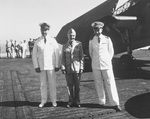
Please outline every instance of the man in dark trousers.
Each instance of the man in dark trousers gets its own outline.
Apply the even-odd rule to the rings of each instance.
[[[30,37],[30,41],[29,39],[28,43],[30,55],[30,59],[32,56],[32,52],[34,44],[32,39]]]
[[[80,98],[79,94],[80,90],[80,81],[81,75],[83,71],[84,65],[83,67],[84,61],[84,56],[83,52],[82,43],[76,40],[76,34],[75,30],[71,28],[71,30],[70,28],[67,35],[68,37],[68,41],[64,46],[63,44],[62,53],[62,73],[65,74],[67,83],[67,87],[69,96],[69,99],[67,107],[69,107],[73,105],[74,104],[78,107],[80,107]]]

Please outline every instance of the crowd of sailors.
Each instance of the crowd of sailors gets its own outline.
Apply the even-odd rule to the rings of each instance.
[[[27,56],[27,52],[29,48],[29,57],[32,57],[32,52],[34,44],[35,39],[31,39],[31,37],[28,42],[26,40],[20,41],[19,42],[15,40],[10,39],[9,42],[7,39],[6,43],[5,47],[6,47],[7,58],[26,58]]]

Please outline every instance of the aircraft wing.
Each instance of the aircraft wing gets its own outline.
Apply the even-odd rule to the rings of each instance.
[[[138,19],[130,20],[132,19],[121,20],[117,20],[116,27],[116,28],[120,29],[124,28],[128,28],[130,30],[131,34],[131,41],[132,49],[136,49],[142,47],[150,45],[150,39],[149,41],[150,35],[150,0],[131,0],[130,3],[134,4],[134,2],[138,3],[136,4],[123,12],[120,12],[122,13],[115,15],[118,16],[118,17],[121,16],[135,17]],[[124,5],[123,7],[127,6],[128,5]]]
[[[70,28],[72,28],[76,30],[77,34],[76,38],[77,40],[82,42],[83,46],[83,51],[84,49],[85,54],[88,54],[88,43],[90,39],[91,39],[93,35],[93,31],[91,25],[94,21],[99,20],[99,19],[109,15],[111,16],[112,14],[113,9],[115,8],[116,4],[119,1],[117,0],[108,0],[106,1],[90,11],[86,13],[69,23],[62,27],[62,28],[58,34],[56,38],[57,42],[61,44],[64,44],[68,41],[67,37],[67,33]]]
[[[91,25],[94,21],[113,22],[115,21],[116,22],[115,20],[107,19],[106,18],[110,16],[112,17],[113,15],[113,11],[115,8],[118,1],[119,0],[108,0],[106,1],[90,11],[81,16],[69,23],[64,26],[63,27],[58,34],[56,38],[57,42],[61,44],[65,44],[67,41],[67,32],[70,28],[74,28],[76,30],[77,34],[77,40],[81,41],[82,42],[85,54],[88,54],[88,44],[89,40],[93,37],[93,31]],[[149,36],[150,32],[150,9],[149,5],[150,0],[129,0],[129,2],[133,2],[138,1],[138,3],[132,7],[116,15],[117,16],[136,16],[137,18],[137,20],[117,20],[116,27],[116,28],[121,29],[125,27],[128,28],[133,31],[134,36],[135,36],[132,43],[133,43],[133,48],[143,47],[145,45],[150,43],[145,40],[143,40],[139,43],[137,42],[141,40],[138,39],[142,37],[144,38]],[[113,42],[115,46],[115,53],[119,53],[125,51],[126,49],[126,47],[121,39],[121,37],[119,33],[114,29],[112,28],[110,28],[108,29],[112,31],[109,33],[108,32],[106,28],[104,32],[104,34],[109,34],[111,37],[112,35]],[[122,46],[124,47],[119,47]]]
[[[114,14],[115,12],[114,11],[116,7],[118,0],[108,0],[106,1],[90,11],[86,13],[74,20],[62,27],[56,38],[57,42],[61,44],[65,44],[68,40],[67,35],[68,30],[71,28],[75,29],[77,33],[76,40],[82,42],[83,46],[84,54],[89,57],[88,48],[89,40],[92,39],[92,38],[94,34],[91,25],[94,21],[103,21],[105,24],[103,32],[103,34],[110,36],[112,40],[114,46],[115,54],[121,53],[127,51],[127,44],[125,44],[124,39],[125,39],[122,34],[122,31],[124,31],[124,29],[128,29],[130,32],[129,37],[130,35],[132,49],[136,49],[142,47],[150,45],[150,0],[130,0],[128,1],[129,5],[126,10],[125,3],[121,12],[121,9],[118,14]],[[120,20],[116,18],[120,16],[125,16],[134,17],[138,18],[134,20],[129,19],[127,20]],[[87,65],[88,67],[84,69],[88,69],[89,66]],[[88,60],[87,60],[87,61],[91,62]]]

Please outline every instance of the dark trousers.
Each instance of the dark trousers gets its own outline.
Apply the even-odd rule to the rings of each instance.
[[[80,103],[80,93],[79,95],[80,89],[80,82],[81,74],[77,73],[71,73],[64,75],[66,76],[67,86],[69,97],[69,102],[71,103],[75,102],[76,103]]]
[[[32,55],[33,47],[29,47],[30,57],[32,57]]]

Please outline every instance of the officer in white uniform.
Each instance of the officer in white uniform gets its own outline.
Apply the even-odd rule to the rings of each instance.
[[[47,85],[49,82],[49,88],[50,96],[52,103],[52,104],[55,108],[57,106],[56,99],[56,76],[55,72],[59,70],[59,50],[58,45],[55,39],[50,36],[48,34],[50,26],[46,23],[42,23],[41,25],[40,23],[41,31],[42,36],[37,39],[34,45],[33,50],[33,54],[32,58],[34,66],[36,72],[39,73],[40,77],[40,81],[41,87],[40,85],[41,91],[41,105],[40,103],[39,107],[43,107],[44,105],[47,101]]]
[[[113,45],[111,40],[110,37],[106,36],[102,34],[104,23],[100,22],[97,21],[97,22],[92,23],[93,30],[95,34],[95,35],[92,40],[89,41],[89,53],[92,60],[92,68],[94,76],[94,79],[95,85],[99,100],[99,104],[101,105],[105,105],[106,101],[106,98],[104,86],[105,85],[109,100],[111,104],[117,111],[121,111],[121,108],[119,102],[118,93],[116,87],[116,85],[113,72],[112,65],[112,60],[114,53]]]

